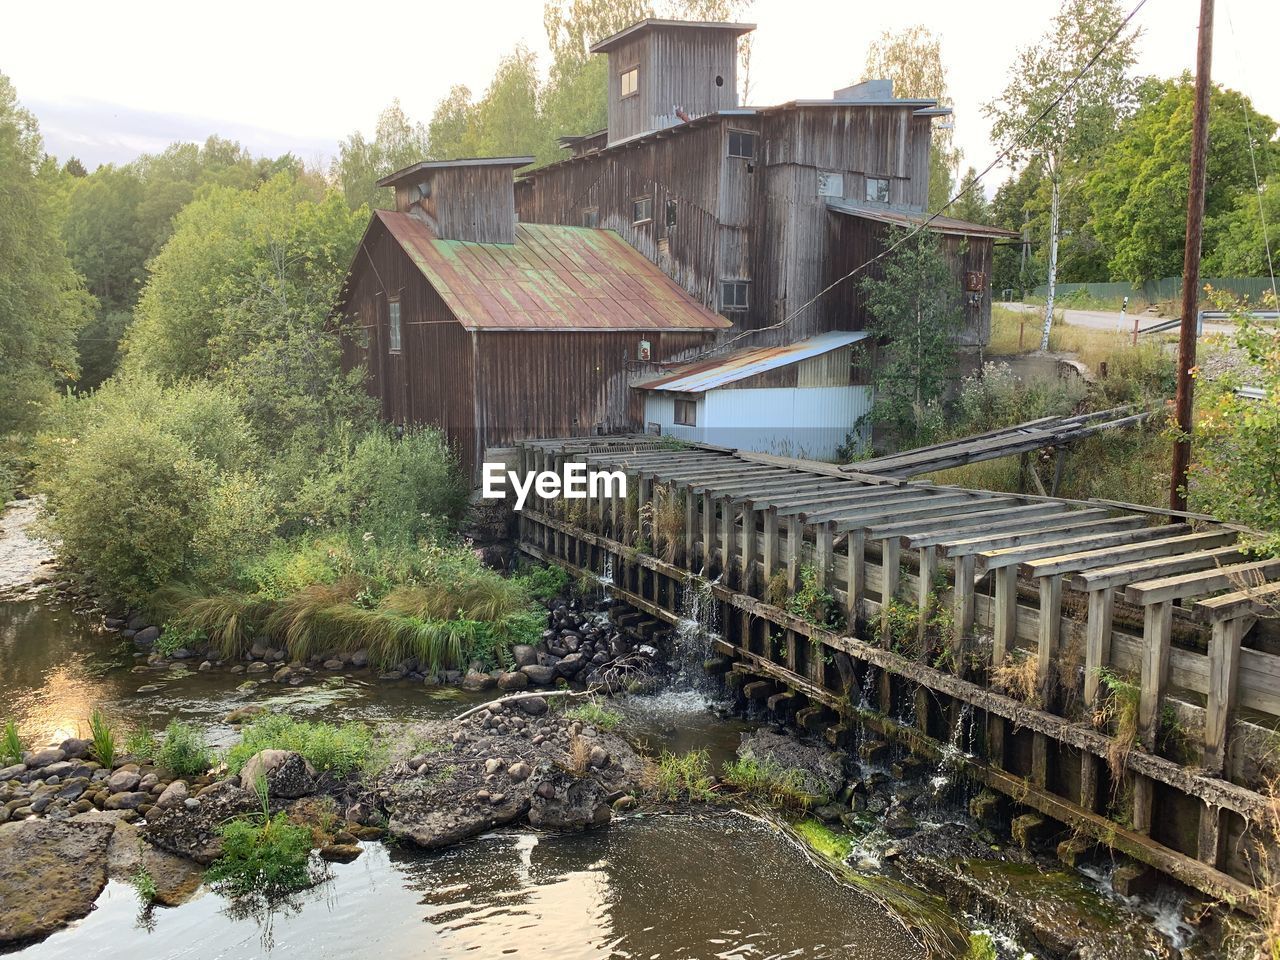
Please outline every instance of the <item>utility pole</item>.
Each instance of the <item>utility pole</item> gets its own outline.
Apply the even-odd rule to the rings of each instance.
[[[1174,446],[1170,493],[1170,505],[1173,510],[1185,511],[1187,507],[1186,490],[1191,453],[1193,382],[1192,371],[1196,364],[1197,328],[1205,189],[1205,175],[1209,135],[1208,127],[1214,0],[1201,0],[1197,55],[1194,109],[1184,259],[1176,401],[1176,424],[1179,434]]]

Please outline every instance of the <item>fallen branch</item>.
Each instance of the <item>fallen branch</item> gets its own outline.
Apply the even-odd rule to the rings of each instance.
[[[536,698],[549,699],[553,697],[589,697],[595,692],[589,689],[581,691],[564,690],[515,694],[489,701],[468,710],[455,718],[455,722],[461,721],[474,714],[486,709],[490,709],[494,706]]]

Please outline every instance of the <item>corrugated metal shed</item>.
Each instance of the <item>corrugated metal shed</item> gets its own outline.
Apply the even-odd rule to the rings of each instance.
[[[1020,234],[1002,228],[941,216],[936,217],[930,220],[926,214],[882,208],[867,207],[845,200],[827,200],[827,208],[836,212],[905,228],[917,227],[929,220],[928,229],[942,234],[999,238],[1016,238]]]
[[[688,393],[702,393],[750,377],[848,346],[867,337],[868,332],[840,332],[836,331],[803,340],[785,346],[753,348],[735,352],[726,356],[682,366],[653,380],[638,385],[641,389]]]
[[[711,330],[731,327],[730,321],[701,306],[656,266],[611,231],[566,226],[517,223],[515,244],[478,243],[437,239],[418,217],[380,210],[375,214],[406,252],[463,327],[473,330],[541,330],[564,331],[617,330]]]

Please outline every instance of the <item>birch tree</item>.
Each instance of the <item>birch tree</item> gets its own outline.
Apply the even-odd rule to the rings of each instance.
[[[1135,86],[1130,74],[1139,30],[1121,26],[1125,15],[1116,0],[1066,0],[1038,44],[1020,50],[1011,68],[1009,81],[1000,98],[984,106],[984,112],[992,121],[992,138],[1016,167],[1039,158],[1051,184],[1047,294],[1040,349],[1048,350],[1054,307],[1063,189],[1072,185],[1068,174],[1082,161],[1095,153],[1131,108]],[[1098,59],[1085,69],[1095,54]]]

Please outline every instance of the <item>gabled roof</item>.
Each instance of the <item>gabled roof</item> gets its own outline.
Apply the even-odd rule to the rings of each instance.
[[[530,156],[500,157],[467,158],[443,161],[420,161],[387,175],[376,182],[376,186],[381,187],[389,186],[427,170],[483,166],[508,167],[514,170],[532,164],[536,158]]]
[[[862,206],[849,200],[829,199],[826,204],[829,210],[843,214],[880,222],[904,228],[918,227],[927,222],[927,229],[934,232],[951,235],[993,238],[1018,238],[1019,233],[1002,228],[943,216],[930,217],[922,213],[901,211],[888,208]]]
[[[756,29],[756,24],[712,21],[690,21],[653,18],[646,18],[594,44],[590,49],[591,54],[606,52],[622,41],[639,33],[658,28],[679,28],[732,31],[736,35],[743,35]]]
[[[438,239],[423,221],[408,214],[377,210],[375,218],[410,257],[462,326],[474,330],[541,330],[564,331],[615,330],[714,330],[730,327],[730,321],[708,310],[612,231],[566,226],[517,223],[515,244],[483,243]]]
[[[758,374],[830,352],[864,339],[869,335],[866,331],[850,332],[837,332],[826,333],[781,347],[755,347],[733,352],[717,358],[682,365],[654,379],[637,385],[641,389],[688,393],[702,393]]]

